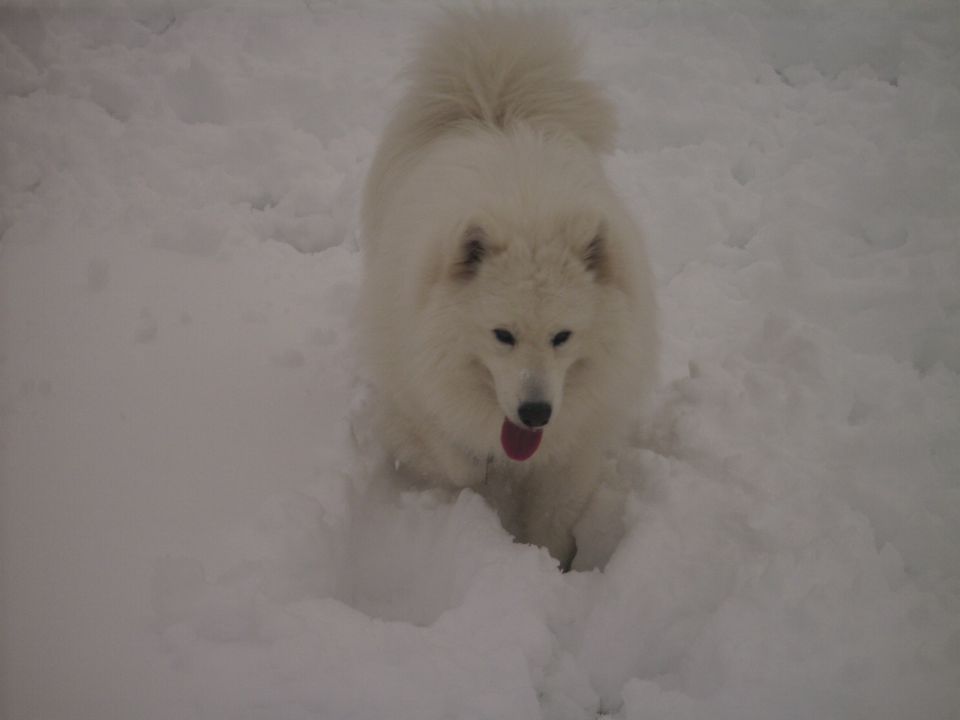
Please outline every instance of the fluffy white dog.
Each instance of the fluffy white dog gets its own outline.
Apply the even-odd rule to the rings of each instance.
[[[409,86],[383,136],[368,177],[363,209],[366,265],[363,293],[363,343],[379,398],[380,431],[387,448],[407,474],[422,481],[476,489],[493,499],[506,525],[520,540],[542,545],[567,568],[576,550],[572,529],[595,488],[602,455],[619,438],[655,374],[657,347],[655,298],[640,231],[610,186],[597,153],[611,148],[615,126],[612,109],[595,85],[579,77],[580,53],[567,25],[551,13],[480,9],[448,12],[428,33],[409,71]]]

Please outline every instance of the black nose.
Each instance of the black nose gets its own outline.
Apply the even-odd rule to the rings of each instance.
[[[546,425],[550,419],[552,410],[551,405],[545,402],[525,402],[520,405],[518,409],[518,415],[521,421],[530,428],[538,428]]]

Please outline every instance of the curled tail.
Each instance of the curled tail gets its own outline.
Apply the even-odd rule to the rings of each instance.
[[[596,152],[612,148],[616,126],[613,109],[596,85],[579,77],[582,52],[569,26],[553,12],[494,8],[469,10],[448,10],[429,28],[406,74],[409,85],[382,137],[367,178],[362,215],[368,243],[378,234],[384,200],[394,180],[425,146],[449,130],[474,125],[507,130],[519,122],[547,132],[562,132],[574,135]]]
[[[616,128],[612,107],[594,84],[579,77],[582,52],[569,26],[558,16],[548,11],[494,9],[450,10],[430,29],[410,69],[412,81],[403,110],[411,114],[410,121],[437,130],[464,122],[475,121],[502,129],[518,121],[549,129],[562,129],[575,135],[594,150],[610,150]]]

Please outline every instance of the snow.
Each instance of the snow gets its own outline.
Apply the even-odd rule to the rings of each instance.
[[[960,686],[960,11],[953,1],[851,0],[797,4],[775,0],[562,3],[589,43],[588,73],[603,82],[619,109],[622,132],[607,169],[646,229],[662,305],[664,376],[648,420],[604,470],[605,486],[578,531],[581,552],[573,573],[560,574],[544,550],[514,544],[480,497],[397,490],[368,425],[370,397],[356,370],[352,314],[360,277],[356,220],[361,182],[387,111],[400,89],[394,77],[430,4],[404,2],[103,3],[7,4],[0,10],[0,497],[0,707],[9,719],[313,718],[625,720],[958,717]]]

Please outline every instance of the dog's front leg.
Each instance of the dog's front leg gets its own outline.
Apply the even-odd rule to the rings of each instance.
[[[574,526],[584,511],[597,485],[599,465],[595,458],[591,457],[564,464],[550,464],[537,469],[530,477],[527,496],[523,512],[523,540],[546,548],[559,563],[563,572],[569,570],[577,549],[573,533]]]

